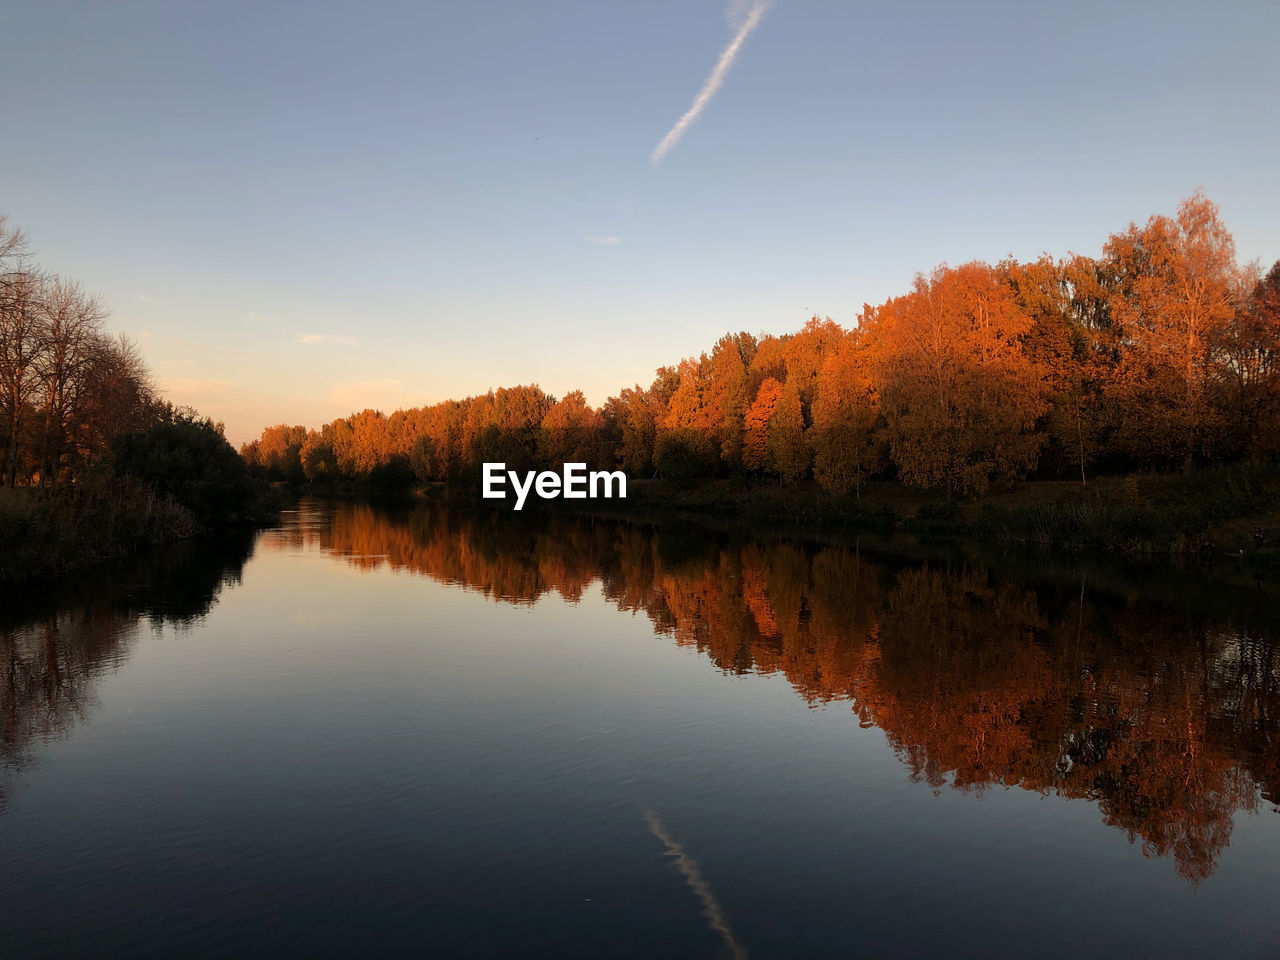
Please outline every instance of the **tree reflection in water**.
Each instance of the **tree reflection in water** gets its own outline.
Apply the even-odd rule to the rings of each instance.
[[[242,568],[253,551],[254,532],[243,530],[223,536],[182,543],[124,563],[97,568],[89,574],[47,589],[9,588],[0,600],[0,812],[5,806],[5,778],[33,764],[36,744],[63,736],[93,707],[95,682],[126,660],[144,621],[157,628],[163,625],[190,626],[208,613],[224,586],[238,582]]]
[[[658,633],[695,648],[725,673],[781,674],[812,705],[847,702],[862,724],[880,729],[913,778],[934,787],[979,792],[996,785],[1094,801],[1105,824],[1122,830],[1150,856],[1171,856],[1182,876],[1195,883],[1211,874],[1231,835],[1233,814],[1280,801],[1280,666],[1273,632],[1241,620],[1077,589],[1030,588],[996,576],[980,563],[897,565],[867,557],[853,547],[763,543],[696,531],[611,521],[464,512],[427,504],[397,516],[363,505],[303,504],[293,523],[264,537],[263,546],[312,544],[358,568],[408,570],[512,604],[531,604],[549,592],[575,603],[596,580],[618,609],[647,614]]]

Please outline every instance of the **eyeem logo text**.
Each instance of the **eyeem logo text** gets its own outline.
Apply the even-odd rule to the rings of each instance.
[[[561,496],[567,499],[573,499],[626,497],[626,475],[621,471],[588,471],[585,462],[563,463],[562,474],[551,471],[527,471],[523,478],[515,471],[507,471],[505,462],[484,462],[483,467],[483,479],[482,496],[487,499],[505,499],[507,495],[505,487],[508,478],[516,496],[514,510],[521,510],[531,490],[543,499],[554,499]]]

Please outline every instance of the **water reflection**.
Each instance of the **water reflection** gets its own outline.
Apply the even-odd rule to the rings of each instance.
[[[250,531],[237,531],[223,536],[182,543],[138,557],[125,564],[98,567],[90,574],[43,589],[10,588],[0,595],[0,813],[6,804],[6,778],[33,765],[37,745],[63,736],[85,717],[95,702],[93,690],[97,680],[126,659],[145,622],[155,629],[165,624],[188,628],[208,613],[224,586],[239,582],[240,572],[252,553],[255,535]]]
[[[667,854],[672,860],[701,905],[703,914],[712,930],[721,937],[729,954],[736,960],[746,960],[748,952],[737,940],[730,927],[723,908],[705,878],[696,860],[687,854],[682,845],[671,837],[668,830],[654,811],[646,810],[644,816],[645,824],[653,836],[663,843]]]
[[[880,728],[912,778],[935,788],[980,792],[997,785],[1093,801],[1106,825],[1122,831],[1149,856],[1170,857],[1181,875],[1194,883],[1210,875],[1230,838],[1234,813],[1280,802],[1280,666],[1271,626],[1182,607],[1113,596],[1084,582],[1070,588],[1018,585],[976,562],[903,566],[868,557],[852,546],[807,547],[788,542],[762,543],[688,530],[626,523],[452,511],[429,505],[395,515],[364,505],[304,503],[290,523],[261,541],[268,548],[316,547],[360,569],[400,569],[473,590],[504,603],[531,604],[549,592],[575,603],[596,580],[618,609],[646,614],[657,632],[698,650],[725,673],[782,674],[810,704],[848,703],[862,725]]]

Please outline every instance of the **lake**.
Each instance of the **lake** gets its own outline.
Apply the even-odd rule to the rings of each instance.
[[[805,543],[669,524],[458,510],[427,504],[401,509],[302,500],[273,529],[184,544],[54,589],[8,592],[0,610],[0,940],[5,956],[928,957],[1273,957],[1280,948],[1280,608],[1270,587],[1241,578],[1209,584],[1197,569],[1150,571],[922,549],[909,559],[867,542]]]

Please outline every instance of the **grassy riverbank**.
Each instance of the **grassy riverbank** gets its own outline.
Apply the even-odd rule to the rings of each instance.
[[[884,480],[863,485],[859,497],[830,495],[815,484],[780,485],[727,478],[684,487],[659,480],[630,480],[627,499],[572,505],[560,500],[542,503],[600,514],[642,518],[684,513],[732,524],[783,526],[809,531],[841,528],[874,531],[900,530],[922,537],[1025,545],[1059,550],[1158,556],[1240,556],[1256,566],[1280,568],[1280,469],[1273,466],[1238,465],[1177,473],[1105,477],[1083,484],[1067,481],[1031,481],[977,500],[950,499],[944,494]]]
[[[626,500],[535,500],[524,508],[647,520],[684,516],[721,528],[737,526],[805,534],[846,532],[907,533],[923,539],[951,540],[1122,556],[1237,557],[1252,567],[1280,569],[1280,466],[1240,464],[1182,472],[1133,474],[1097,478],[1085,484],[1071,481],[1028,481],[978,499],[962,499],[892,481],[866,482],[858,495],[837,496],[811,482],[787,484],[734,477],[680,484],[663,480],[630,478]],[[481,501],[478,488],[468,484],[389,485],[351,482],[301,486],[300,491],[341,499],[375,499],[417,496],[441,502],[511,509],[510,502]]]
[[[1027,484],[1024,490],[984,503],[970,522],[984,539],[1081,550],[1088,549],[1131,554],[1216,555],[1243,556],[1260,566],[1280,566],[1280,470],[1271,466],[1236,465],[1174,474],[1131,475],[1100,480],[1088,486],[1068,485],[1058,490],[1048,484]]]
[[[115,479],[54,489],[0,489],[0,582],[15,582],[56,576],[106,560],[122,557],[150,545],[192,536],[199,526],[194,514],[171,497],[158,494],[148,485],[129,479]]]
[[[0,584],[54,577],[128,555],[152,545],[186,538],[200,532],[272,522],[286,499],[284,491],[249,476],[247,467],[211,421],[183,413],[165,418],[146,431],[124,435],[113,441],[111,462],[78,479],[45,488],[23,487],[0,488]]]
[[[200,534],[229,527],[250,527],[271,521],[285,501],[284,493],[263,485],[255,488],[252,500],[233,518],[203,516],[168,493],[157,492],[155,487],[131,477],[102,479],[58,488],[0,488],[0,584],[13,584],[60,577],[107,561],[116,560]]]

